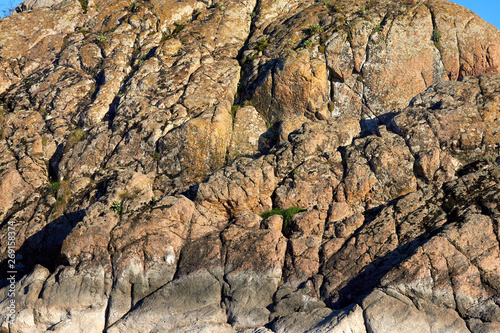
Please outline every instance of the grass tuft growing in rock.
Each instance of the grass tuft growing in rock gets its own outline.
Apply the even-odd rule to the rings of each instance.
[[[53,182],[49,184],[49,190],[54,194],[56,194],[58,190],[60,187],[61,183],[57,181],[55,182]]]
[[[319,25],[315,24],[311,24],[309,27],[309,33],[312,37],[312,35],[321,34],[319,33],[323,32],[323,27]]]
[[[175,25],[176,26],[172,33],[172,35],[175,35],[181,32],[185,27],[185,25],[179,22],[176,22]]]
[[[78,128],[71,132],[66,146],[65,151],[66,152],[74,146],[84,138],[85,134],[85,133],[82,129]]]
[[[261,37],[257,42],[257,43],[253,48],[253,49],[259,51],[257,52],[262,52],[269,46],[269,42],[268,41],[265,37]]]
[[[261,218],[265,219],[271,216],[275,215],[279,215],[283,216],[283,222],[282,233],[286,233],[290,225],[291,220],[292,216],[300,212],[302,212],[306,210],[306,209],[294,206],[284,210],[286,209],[279,208],[275,208],[261,214],[260,215]]]
[[[237,112],[240,107],[240,105],[233,105],[231,108],[231,115],[234,120],[236,116],[236,114]]]
[[[63,214],[65,210],[70,198],[72,194],[71,188],[71,184],[69,180],[62,180],[64,181],[51,183],[49,186],[50,190],[56,193],[57,198],[52,210],[51,215],[53,218],[57,218]]]
[[[441,38],[441,34],[439,30],[435,29],[434,28],[432,36],[432,40],[433,40],[436,47],[436,48],[441,49],[441,44],[440,42]]]
[[[376,25],[372,30],[372,32],[377,32],[381,30],[382,29],[382,25],[380,24]]]
[[[111,206],[111,208],[117,215],[121,215],[123,211],[123,206],[122,202],[116,201],[115,200]]]

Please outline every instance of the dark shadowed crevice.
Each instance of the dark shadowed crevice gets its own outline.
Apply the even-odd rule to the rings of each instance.
[[[39,264],[47,268],[52,274],[59,264],[65,264],[60,255],[62,245],[64,241],[74,228],[85,216],[86,213],[83,209],[62,215],[46,225],[42,229],[25,240],[20,248],[16,251],[16,255],[20,257],[18,261],[24,266],[17,268],[18,273],[17,278],[18,280],[33,270],[34,266]],[[3,260],[0,264],[2,271],[2,282],[0,288],[4,287],[6,282],[4,274],[7,272],[7,260]]]

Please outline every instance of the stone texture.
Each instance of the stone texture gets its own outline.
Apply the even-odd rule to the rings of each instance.
[[[273,326],[273,330],[280,333],[289,332],[328,332],[363,333],[367,332],[364,322],[363,315],[363,311],[360,306],[356,305],[336,312],[326,308],[315,310],[308,313],[301,312],[290,316],[285,317],[277,321]]]
[[[196,328],[201,331],[200,325],[206,331],[234,332],[228,324],[222,324],[225,320],[225,313],[220,306],[221,298],[221,282],[209,272],[204,270],[192,273],[164,286],[147,298],[132,312],[109,328],[108,332],[140,332],[149,331],[178,332],[188,328]]]
[[[365,298],[363,302],[364,313],[367,319],[366,325],[369,332],[397,332],[409,329],[416,332],[430,332],[430,328],[424,315],[417,310],[410,300],[398,295],[388,295],[379,291],[375,291]]]
[[[1,332],[266,332],[497,332],[500,319],[499,179],[500,121],[499,31],[466,9],[444,0],[230,1],[66,1],[28,1],[19,12],[0,21],[0,241],[3,246],[0,251],[2,278],[15,249],[17,322],[9,326],[5,316],[0,317]],[[6,314],[9,285],[0,283],[0,306]],[[273,209],[276,214],[264,219],[261,214]]]
[[[28,0],[23,2],[19,5],[19,6],[15,8],[15,12],[19,13],[22,12],[26,11],[30,11],[37,8],[46,7],[50,7],[62,1],[60,0]]]
[[[250,106],[235,109],[235,118],[233,122],[233,132],[231,140],[231,144],[228,150],[228,157],[230,161],[242,156],[250,156],[259,152],[259,142],[261,135],[265,133],[267,130],[266,124],[264,120],[254,107]]]

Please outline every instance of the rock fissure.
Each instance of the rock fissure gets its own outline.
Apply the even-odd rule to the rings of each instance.
[[[341,331],[348,327],[371,332],[399,332],[418,327],[427,332],[496,332],[500,324],[494,296],[498,291],[498,187],[498,165],[493,162],[496,157],[498,119],[496,97],[500,81],[497,64],[499,32],[460,6],[442,0],[364,3],[340,0],[324,4],[311,1],[170,1],[150,3],[115,0],[98,8],[89,4],[85,16],[79,3],[53,1],[0,20],[0,103],[9,109],[0,115],[0,241],[7,241],[9,221],[17,222],[25,267],[15,287],[22,291],[15,328],[0,320],[0,327],[17,333],[35,330],[109,332],[193,331],[235,333]],[[281,215],[262,220],[258,215],[275,207],[307,209],[293,216],[284,236]],[[46,190],[58,178],[71,190],[50,196]],[[0,307],[7,306],[6,287],[0,290]],[[438,58],[434,35],[436,29],[442,34]],[[232,117],[231,106],[247,101]],[[7,252],[2,251],[2,265],[7,265]]]

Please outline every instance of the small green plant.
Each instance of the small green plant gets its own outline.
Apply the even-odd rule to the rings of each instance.
[[[256,13],[252,11],[250,14],[250,17],[253,18],[256,16]]]
[[[259,52],[263,52],[269,45],[268,39],[264,37],[262,37],[258,39],[257,43],[253,48],[253,49],[258,51]]]
[[[155,151],[152,156],[153,160],[157,161],[157,159],[158,161],[160,157],[160,153]]]
[[[57,181],[55,182],[53,182],[49,184],[49,190],[54,194],[56,194],[60,187],[61,183]]]
[[[233,120],[236,116],[236,114],[238,110],[241,107],[238,105],[233,105],[231,108],[231,113]]]
[[[67,149],[69,149],[73,147],[75,145],[82,140],[85,135],[85,133],[82,129],[78,128],[77,128],[70,133],[69,139],[67,143]]]
[[[101,34],[99,34],[96,39],[97,39],[97,41],[102,43],[102,42],[106,41],[107,37],[105,35]]]
[[[85,14],[86,14],[88,9],[88,5],[86,0],[79,0],[81,7],[84,13]]]
[[[270,216],[277,215],[283,215],[283,214],[285,210],[280,208],[275,208],[260,214],[260,217],[264,219],[266,219],[270,217]]]
[[[382,25],[380,24],[376,25],[372,30],[373,32],[377,32],[381,30],[382,29]]]
[[[434,41],[435,46],[439,49],[441,49],[441,44],[440,42],[441,38],[441,34],[439,30],[435,29],[434,28],[432,36],[432,40]]]
[[[177,22],[176,21],[175,26],[176,26],[172,33],[173,35],[177,34],[182,31],[185,27],[185,25],[181,23]]]
[[[287,209],[275,208],[269,211],[265,212],[261,214],[260,215],[261,218],[265,219],[273,215],[279,215],[283,216],[283,224],[282,231],[283,233],[287,232],[288,229],[291,221],[292,216],[300,212],[306,211],[305,210],[305,209],[298,207],[294,206]]]
[[[65,153],[67,152],[74,146],[84,138],[85,134],[85,133],[82,129],[78,128],[77,128],[70,133],[69,137],[63,152]]]
[[[259,53],[260,52],[256,52],[250,56],[247,59],[246,57],[245,63],[250,62],[256,59]]]
[[[308,39],[309,40],[304,41],[303,46],[304,44],[304,47],[308,48],[312,46],[313,45],[313,41]]]
[[[52,217],[56,218],[62,215],[67,205],[72,194],[70,180],[64,180],[60,182],[55,182],[50,184],[48,188],[56,194],[57,194],[57,198],[52,210],[51,215]]]
[[[42,146],[46,146],[48,142],[48,138],[47,137],[43,137],[42,140]]]
[[[319,33],[323,32],[323,27],[319,25],[315,24],[311,24],[309,27],[309,33],[312,37],[312,35],[321,34]]]
[[[117,215],[121,215],[123,211],[123,207],[122,202],[116,201],[115,200],[111,206],[111,208]]]
[[[433,32],[432,38],[434,42],[440,42],[441,36],[441,34],[439,30],[435,29]]]

